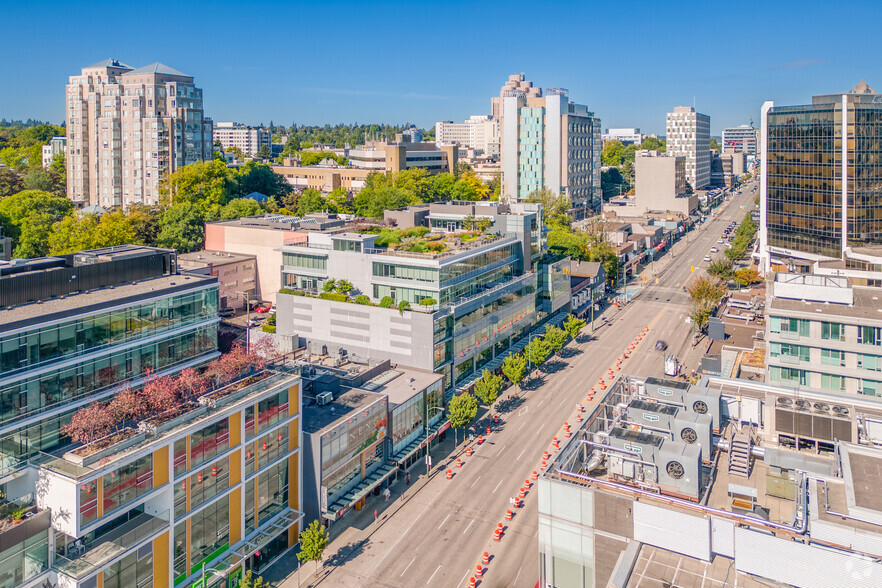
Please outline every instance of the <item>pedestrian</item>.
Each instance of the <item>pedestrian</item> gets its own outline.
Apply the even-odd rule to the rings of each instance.
[[[391,496],[391,492],[389,488],[387,487],[384,492],[384,495],[385,501],[389,501],[389,500]]]
[[[410,480],[410,474],[411,473],[407,472],[405,478],[406,487],[407,486],[409,486]]]

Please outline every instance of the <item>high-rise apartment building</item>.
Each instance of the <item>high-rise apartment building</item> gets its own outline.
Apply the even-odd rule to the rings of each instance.
[[[487,115],[474,115],[462,123],[455,123],[451,121],[440,121],[436,123],[435,141],[440,144],[453,144],[468,149],[473,149],[487,155],[498,155],[500,147],[499,142],[499,121]]]
[[[212,158],[212,121],[204,116],[202,90],[195,86],[193,77],[159,63],[135,69],[117,60],[109,59],[81,69],[81,73],[70,77],[66,92],[67,114],[67,195],[76,205],[127,206],[135,203],[156,204],[159,198],[159,184],[168,174],[185,165]]]
[[[692,107],[682,107],[675,107],[673,112],[666,114],[666,151],[668,155],[686,157],[686,179],[694,190],[703,189],[711,184],[710,123],[710,116],[699,113]]]
[[[569,101],[567,89],[551,88],[544,92],[523,79],[523,74],[511,76],[498,97],[491,100],[494,113],[499,112],[501,129],[502,189],[503,198],[513,201],[524,200],[537,190],[548,189],[555,193],[564,193],[571,199],[573,219],[581,220],[600,207],[601,196],[600,183],[601,121],[584,105]]]
[[[722,147],[725,152],[745,153],[749,156],[757,156],[757,145],[759,138],[759,129],[753,128],[752,125],[741,125],[736,127],[730,127],[723,130],[722,135]]]
[[[220,143],[222,148],[226,150],[234,147],[240,149],[245,155],[256,156],[263,145],[269,149],[271,145],[271,134],[269,130],[261,127],[253,127],[233,122],[216,122],[213,127],[213,140]]]
[[[878,188],[882,173],[877,161],[882,155],[882,127],[878,122],[882,114],[882,97],[862,81],[848,93],[813,96],[811,105],[777,106],[769,100],[762,106],[761,173],[761,254],[764,267],[788,265],[793,258],[812,261],[827,258],[844,259],[850,268],[856,263],[878,266],[882,261],[882,220],[880,214],[882,199]]]

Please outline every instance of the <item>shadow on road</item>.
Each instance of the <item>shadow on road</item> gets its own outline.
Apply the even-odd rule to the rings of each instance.
[[[327,567],[339,567],[343,565],[349,560],[363,553],[370,539],[366,538],[364,540],[348,544],[341,547],[333,554],[328,557],[323,564]]]
[[[505,413],[509,413],[521,407],[524,403],[525,399],[519,396],[511,395],[507,398],[499,400],[496,405],[496,409],[500,414]]]

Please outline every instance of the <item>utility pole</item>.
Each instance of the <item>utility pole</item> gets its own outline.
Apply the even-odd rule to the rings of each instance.
[[[245,297],[246,307],[246,352],[250,350],[250,298],[251,290],[247,291],[240,291],[236,293]]]

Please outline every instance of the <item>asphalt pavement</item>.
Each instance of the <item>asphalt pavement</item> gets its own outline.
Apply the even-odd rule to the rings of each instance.
[[[585,328],[579,342],[569,344],[562,355],[544,366],[545,372],[518,399],[505,393],[492,409],[501,417],[496,425],[487,414],[476,425],[482,431],[488,424],[492,427],[483,444],[446,441],[450,446],[447,459],[438,458],[430,476],[426,478],[424,466],[412,469],[413,483],[406,486],[399,480],[393,488],[393,499],[387,503],[382,496],[369,498],[366,509],[354,515],[350,526],[336,536],[326,552],[326,563],[315,577],[313,567],[304,567],[298,580],[296,565],[281,561],[270,573],[276,584],[288,588],[296,586],[347,587],[363,586],[400,587],[411,586],[466,587],[485,551],[491,555],[480,586],[533,587],[539,578],[535,486],[528,489],[523,508],[513,508],[513,520],[504,519],[512,499],[531,476],[565,421],[574,422],[576,404],[584,399],[589,388],[602,378],[640,331],[649,326],[648,334],[624,365],[622,372],[642,376],[662,375],[664,353],[675,353],[690,369],[697,366],[699,350],[691,347],[692,331],[686,321],[690,308],[684,285],[708,265],[702,261],[731,220],[740,221],[753,205],[754,195],[749,186],[723,206],[701,228],[676,244],[664,257],[645,269],[646,281],[638,276],[628,287],[640,289],[630,302],[618,309],[609,309],[595,319],[593,337],[591,326]],[[492,534],[500,522],[504,525],[502,539],[496,543]],[[653,347],[658,338],[666,341],[669,349],[662,353]],[[464,455],[468,444],[474,451],[472,458]],[[463,467],[455,467],[456,457],[462,458]],[[452,469],[453,479],[447,479],[446,469]]]

